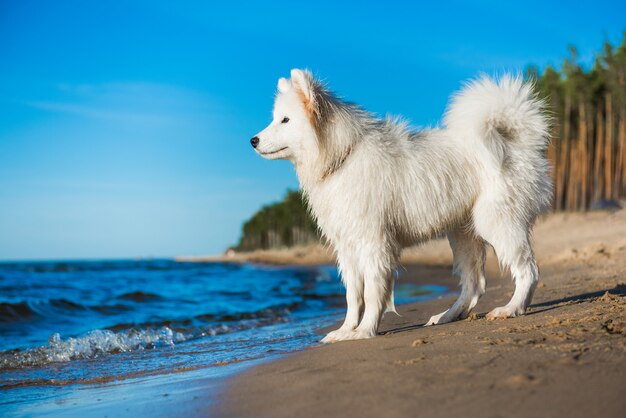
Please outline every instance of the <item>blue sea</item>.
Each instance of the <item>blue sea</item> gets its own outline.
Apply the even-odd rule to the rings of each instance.
[[[102,400],[107,388],[143,379],[186,374],[224,376],[246,363],[297,350],[317,343],[319,329],[331,325],[339,319],[345,308],[344,292],[336,268],[329,266],[299,267],[273,267],[249,264],[209,263],[189,263],[170,260],[130,260],[120,261],[30,262],[0,263],[0,415],[72,415],[72,406],[77,405],[78,416],[84,399]],[[396,304],[441,296],[447,289],[443,286],[398,284],[396,288]]]

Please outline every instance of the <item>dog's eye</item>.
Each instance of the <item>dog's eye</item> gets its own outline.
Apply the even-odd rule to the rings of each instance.
[[[281,122],[281,123],[285,123],[289,122],[290,119],[288,117],[284,117]]]

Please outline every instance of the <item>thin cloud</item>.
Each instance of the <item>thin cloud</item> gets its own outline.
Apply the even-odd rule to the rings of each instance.
[[[219,108],[211,105],[212,101],[201,95],[190,90],[174,86],[140,82],[132,83],[72,84],[57,84],[51,93],[52,99],[36,100],[23,100],[22,104],[37,109],[52,112],[75,115],[86,118],[126,123],[149,124],[164,124],[184,121],[198,114],[215,114]]]
[[[89,118],[113,121],[128,122],[137,122],[144,123],[173,121],[176,120],[166,113],[144,113],[126,110],[115,110],[86,105],[70,103],[47,101],[24,101],[23,104],[37,109],[68,114],[72,114]]]

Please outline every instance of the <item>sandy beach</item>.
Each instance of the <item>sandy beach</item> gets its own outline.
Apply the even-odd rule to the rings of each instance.
[[[541,272],[541,280],[527,316],[507,320],[487,321],[484,317],[488,311],[507,302],[513,289],[510,277],[500,274],[493,255],[489,255],[487,291],[470,318],[454,323],[431,327],[422,327],[430,316],[448,308],[455,298],[451,297],[399,306],[400,317],[390,314],[384,318],[379,336],[373,339],[313,347],[251,369],[230,379],[219,397],[221,401],[209,411],[213,415],[248,417],[328,416],[519,417],[525,416],[622,417],[626,405],[626,210],[613,213],[602,212],[548,215],[535,228],[535,248]],[[402,254],[404,267],[400,280],[456,285],[449,272],[451,257],[446,241],[440,240]],[[293,250],[301,256],[283,255],[280,261],[294,263],[307,259],[306,250]],[[316,260],[326,262],[320,250],[316,248]],[[257,253],[256,261],[278,261],[263,258]]]

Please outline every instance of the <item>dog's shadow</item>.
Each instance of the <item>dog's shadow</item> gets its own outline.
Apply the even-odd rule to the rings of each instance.
[[[614,288],[595,291],[548,301],[530,305],[530,311],[525,314],[525,316],[532,316],[573,304],[583,303],[592,301],[602,296],[607,293],[616,296],[626,296],[626,284],[617,284]],[[418,329],[424,327],[425,323],[422,323],[393,328],[379,333],[379,335],[393,334]],[[478,319],[485,319],[487,312],[483,313],[478,313],[475,318]],[[432,326],[443,326],[455,323],[453,322],[448,324],[434,325]]]
[[[534,315],[555,309],[567,305],[589,302],[602,296],[607,293],[611,295],[620,296],[626,296],[626,284],[617,284],[614,288],[601,290],[562,298],[540,303],[534,304],[530,306],[532,310],[525,315]]]

